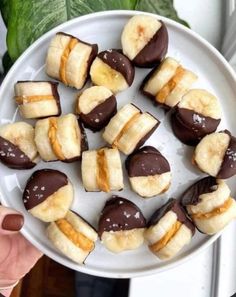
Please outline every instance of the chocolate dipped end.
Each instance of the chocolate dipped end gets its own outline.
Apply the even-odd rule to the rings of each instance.
[[[137,144],[134,151],[135,151],[141,147],[154,132],[158,127],[160,124],[160,122],[157,118],[156,121],[157,119],[157,124],[142,138],[140,140]]]
[[[80,117],[85,127],[90,129],[94,132],[100,131],[103,128],[107,125],[111,118],[112,117],[116,114],[117,110],[117,104],[116,99],[114,95],[113,95],[108,98],[102,103],[95,107],[92,111],[87,114],[80,113]]]
[[[61,114],[61,110],[60,97],[58,91],[58,87],[59,83],[55,82],[49,82],[51,85],[52,92],[53,96],[55,99],[58,109],[57,117],[58,116],[62,115]]]
[[[99,53],[98,56],[102,61],[108,65],[113,69],[122,74],[126,81],[129,86],[131,86],[133,82],[134,78],[134,74],[135,72],[134,68],[129,59],[118,51],[113,49],[111,50],[107,50]]]
[[[221,167],[218,174],[217,173],[217,178],[224,179],[230,178],[231,177],[236,174],[236,138],[234,137],[227,131],[227,135],[228,133],[230,136],[230,140],[229,145],[225,153]]]
[[[216,190],[213,188],[218,185],[215,177],[208,176],[198,181],[192,185],[182,194],[181,199],[181,204],[184,206],[193,205],[197,205],[200,201],[199,196],[203,194],[210,193]]]
[[[10,168],[15,169],[30,169],[37,165],[35,164],[37,163],[32,162],[28,156],[17,146],[12,143],[6,139],[0,136],[0,161],[5,165]]]
[[[133,203],[127,199],[116,196],[112,196],[112,198],[107,201],[101,214],[99,222],[98,231],[99,237],[101,238],[103,232],[116,231],[131,230],[137,228],[145,228],[146,224],[146,221],[140,209]]]
[[[159,174],[157,175],[162,174],[170,171],[170,167],[168,162],[165,158],[158,150],[153,147],[149,146],[146,146],[130,155],[126,160],[125,164],[128,172],[129,177],[148,176]]]
[[[172,129],[176,137],[182,142],[187,145],[196,146],[202,138],[208,134],[215,132],[221,120],[219,119],[214,119],[210,117],[207,117],[188,109],[176,107],[172,115],[171,114],[171,119]]]
[[[147,225],[147,227],[153,226],[157,224],[164,215],[169,211],[173,211],[177,216],[177,220],[181,223],[183,224],[191,230],[193,236],[195,232],[195,226],[187,216],[183,207],[181,206],[179,201],[173,198],[170,198],[165,204],[154,212],[149,221]]]
[[[68,185],[68,180],[67,176],[63,173],[59,171],[50,169],[43,169],[34,172],[27,182],[23,195],[23,201],[26,209],[29,210],[38,205],[44,201],[50,196],[56,192],[62,187]]]
[[[167,52],[168,48],[168,34],[167,29],[165,25],[162,21],[160,21],[162,25],[158,31],[156,32],[152,38],[145,46],[136,56],[133,60],[133,63],[137,66],[143,68],[151,68],[159,64],[164,58]]]

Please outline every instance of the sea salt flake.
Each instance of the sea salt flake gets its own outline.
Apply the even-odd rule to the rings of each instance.
[[[110,218],[107,218],[106,221],[109,222],[110,222]]]
[[[38,188],[38,186],[34,186],[33,189],[33,191],[36,191]]]
[[[140,212],[135,212],[137,213],[133,216],[137,219],[141,218],[140,217]]]

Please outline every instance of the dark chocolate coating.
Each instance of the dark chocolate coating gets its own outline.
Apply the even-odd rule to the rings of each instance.
[[[224,179],[230,178],[231,177],[236,174],[236,139],[234,136],[233,137],[229,131],[225,131],[230,137],[230,142],[228,147],[225,153],[223,161],[220,169],[218,175],[217,173],[217,178]]]
[[[137,144],[135,148],[135,151],[143,145],[147,140],[154,132],[160,124],[160,122],[156,117],[155,119],[157,120],[157,124],[142,138],[140,140]],[[153,115],[152,116],[153,118]]]
[[[187,145],[196,146],[202,138],[208,134],[215,132],[220,122],[220,119],[214,119],[210,117],[204,116],[192,110],[184,108],[180,108],[177,106],[174,111],[171,117],[171,122],[173,131],[176,137],[182,142]]]
[[[37,163],[32,162],[28,156],[17,146],[12,143],[6,139],[0,136],[0,161],[5,165],[10,168],[15,169],[30,169],[37,165],[35,164]]]
[[[151,217],[147,225],[148,227],[156,225],[159,221],[168,211],[172,211],[176,213],[178,221],[185,225],[190,229],[193,235],[194,235],[195,231],[195,226],[187,216],[183,207],[181,206],[179,201],[173,198],[171,198],[162,206],[155,211]]]
[[[100,239],[104,231],[110,232],[108,231],[116,231],[129,230],[137,228],[145,228],[146,224],[146,221],[140,209],[132,202],[124,198],[116,196],[112,196],[112,198],[107,201],[102,211],[101,216],[99,220],[98,232]]]
[[[78,41],[92,47],[92,50],[90,56],[88,60],[87,67],[87,73],[84,85],[85,85],[86,82],[89,74],[90,67],[93,61],[96,57],[98,52],[98,45],[96,44],[90,44],[81,40],[78,38],[72,35],[62,32],[57,32],[56,34],[60,35],[60,34],[62,35],[69,36],[69,37],[77,39]]]
[[[27,82],[38,83],[42,82],[49,83],[51,86],[52,94],[55,99],[58,109],[58,113],[54,116],[60,116],[61,114],[61,110],[60,97],[58,91],[58,87],[59,83],[58,82],[50,81],[36,81],[30,80],[26,80],[24,81],[17,81],[17,83],[29,83]],[[48,117],[48,116],[44,117],[40,117],[40,119],[42,119]]]
[[[208,176],[206,177],[201,179],[196,182],[188,188],[187,189],[182,195],[181,198],[181,204],[184,206],[193,205],[197,205],[200,201],[199,196],[203,194],[210,193],[216,190],[213,187],[217,185],[216,178],[214,177]]]
[[[146,68],[151,68],[157,65],[162,61],[166,54],[168,49],[168,34],[167,29],[165,25],[161,20],[162,25],[158,31],[156,32],[152,38],[145,46],[136,56],[133,60],[133,62],[136,66]]]
[[[170,167],[168,162],[164,156],[155,148],[151,146],[145,146],[128,156],[125,163],[126,168],[128,172],[129,177],[146,176],[150,176],[158,174],[162,174],[170,171]]]
[[[126,81],[129,86],[131,86],[133,82],[134,78],[134,72],[135,74],[134,68],[129,59],[124,55],[117,50],[111,49],[112,50],[107,50],[99,53],[98,56],[101,60],[115,70],[122,74]]]
[[[49,196],[53,194],[57,191],[62,187],[68,185],[68,180],[67,176],[63,173],[57,170],[47,169],[43,169],[34,172],[31,176],[27,182],[23,195],[23,200],[25,208],[29,210],[45,201]]]
[[[114,116],[117,111],[117,104],[116,99],[114,95],[112,95],[103,102],[97,106],[90,112],[87,114],[80,113],[80,117],[83,122],[85,127],[90,129],[94,132],[99,131],[107,125],[111,118],[112,117]],[[96,122],[97,118],[100,122]]]

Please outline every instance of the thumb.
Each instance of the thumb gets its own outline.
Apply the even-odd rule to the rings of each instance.
[[[0,205],[0,235],[6,235],[11,234],[15,232],[18,232],[23,226],[24,222],[24,218],[22,214],[16,211],[9,208],[4,207]]]

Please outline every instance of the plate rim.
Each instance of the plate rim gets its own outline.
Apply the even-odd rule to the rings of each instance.
[[[131,17],[135,15],[142,14],[153,16],[159,19],[185,33],[199,42],[204,48],[209,50],[218,61],[219,59],[236,84],[236,74],[231,66],[217,49],[197,33],[177,22],[171,19],[161,16],[157,14],[140,11],[126,10],[107,10],[109,11],[104,11],[92,13],[69,20],[57,26],[41,36],[22,53],[20,57],[16,60],[4,79],[0,88],[0,101],[2,97],[9,80],[17,65],[42,42],[50,35],[59,31],[66,25],[70,26],[74,24],[98,17],[105,17],[114,15],[114,17],[125,16],[129,16]],[[192,252],[190,252],[179,259],[171,263],[166,263],[165,266],[152,268],[146,270],[145,268],[136,272],[123,272],[119,273],[115,272],[99,270],[85,266],[87,265],[79,265],[75,263],[71,265],[67,265],[67,263],[63,263],[63,259],[62,259],[49,249],[40,244],[35,238],[28,233],[24,226],[21,231],[25,238],[30,241],[33,245],[45,254],[57,262],[71,269],[81,272],[93,275],[111,278],[131,278],[151,275],[163,272],[181,265],[196,256],[201,252],[202,252],[209,246],[218,239],[224,230],[208,238],[208,240],[198,247]],[[9,203],[4,198],[3,190],[0,187],[0,200],[3,206],[10,207]]]

